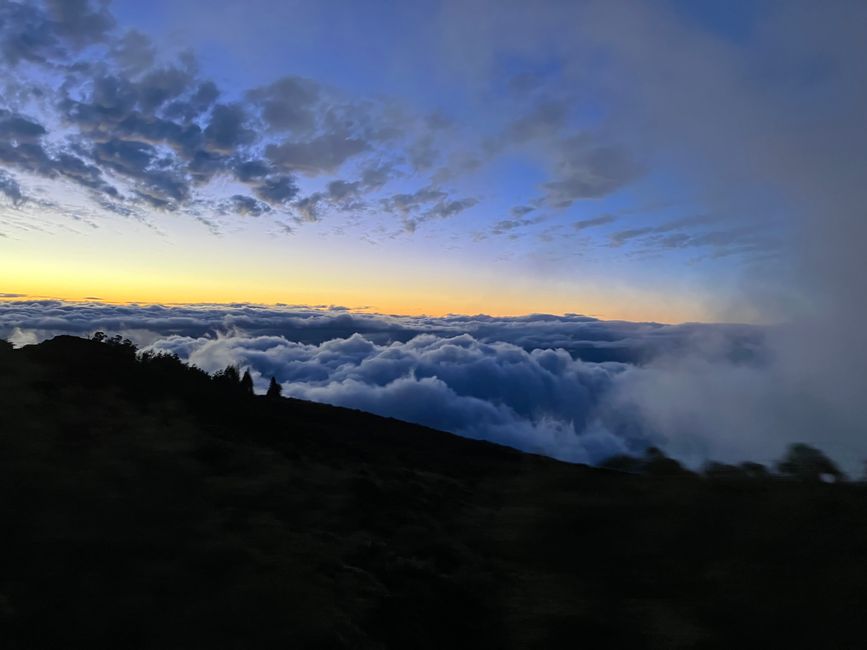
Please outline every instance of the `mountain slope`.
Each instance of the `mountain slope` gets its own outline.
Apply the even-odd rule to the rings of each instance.
[[[740,478],[713,480],[685,473],[641,476],[571,465],[373,415],[302,401],[255,397],[168,358],[137,359],[129,346],[62,337],[14,351],[0,346],[0,515],[5,533],[0,538],[0,634],[7,648],[107,647],[140,648],[547,648],[583,646],[601,648],[858,647],[860,603],[867,580],[867,495],[860,484],[829,485]]]

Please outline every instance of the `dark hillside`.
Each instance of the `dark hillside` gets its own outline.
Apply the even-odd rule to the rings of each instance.
[[[867,579],[867,493],[861,484],[806,482],[721,470],[711,477],[689,474],[665,459],[655,459],[642,475],[570,465],[368,414],[318,404],[246,394],[236,382],[213,378],[170,357],[138,357],[124,342],[61,337],[16,351],[0,343],[0,646],[12,649],[63,648],[573,648],[864,648],[861,613]]]

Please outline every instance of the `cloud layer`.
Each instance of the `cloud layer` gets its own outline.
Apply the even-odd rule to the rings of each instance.
[[[285,395],[357,408],[572,461],[595,462],[620,451],[638,452],[653,444],[696,467],[707,460],[773,462],[790,442],[809,442],[827,451],[853,473],[867,455],[862,403],[849,396],[858,383],[824,384],[837,361],[817,359],[808,347],[793,361],[791,348],[802,340],[803,324],[772,327],[692,324],[674,325],[599,320],[578,315],[404,317],[361,312],[337,306],[181,305],[122,305],[23,300],[0,301],[0,336],[22,346],[59,334],[87,336],[98,330],[126,335],[143,348],[174,354],[212,373],[230,364],[251,369],[258,389],[264,391],[272,375],[283,384]],[[814,350],[828,345],[817,339]]]
[[[752,456],[756,444],[728,444],[727,432],[683,429],[690,419],[665,421],[650,407],[667,403],[655,383],[668,387],[671,361],[687,359],[721,373],[761,374],[766,363],[766,328],[716,325],[670,325],[606,321],[575,315],[557,316],[541,314],[510,318],[484,316],[404,317],[355,312],[338,307],[232,305],[163,306],[16,300],[0,303],[0,334],[20,346],[59,334],[91,335],[96,329],[128,336],[147,349],[174,354],[212,373],[232,363],[250,369],[261,391],[273,375],[283,384],[286,395],[357,408],[572,461],[593,462],[623,451],[638,452],[651,443],[671,448],[682,457],[696,463],[719,451],[727,458]],[[713,417],[714,426],[727,421]]]
[[[596,404],[625,365],[585,363],[574,359],[564,350],[526,350],[509,343],[483,343],[468,334],[447,337],[428,334],[419,335],[407,341],[378,346],[357,333],[349,337],[313,345],[291,342],[282,337],[220,337],[216,339],[172,337],[155,342],[149,349],[174,353],[211,373],[232,363],[251,368],[257,385],[263,391],[272,375],[283,385],[284,395],[356,408],[564,459],[590,463],[625,449],[625,442],[601,429],[591,433],[590,425]]]

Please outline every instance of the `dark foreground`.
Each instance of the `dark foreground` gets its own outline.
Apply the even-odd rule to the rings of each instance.
[[[16,351],[0,347],[0,646],[6,649],[73,648],[233,649],[284,648],[862,648],[867,647],[867,492],[862,484],[831,485],[734,474],[711,478],[673,471],[641,476],[565,464],[363,413],[303,402],[251,396],[170,359],[137,361],[128,347],[63,337]]]

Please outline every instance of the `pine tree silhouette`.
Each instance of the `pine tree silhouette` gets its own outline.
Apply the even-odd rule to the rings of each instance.
[[[242,391],[246,394],[253,395],[254,391],[253,381],[251,376],[249,370],[245,370],[244,374],[240,381],[240,386]]]
[[[281,397],[282,391],[282,387],[276,380],[272,375],[266,395],[267,398],[272,399],[276,399]]]

